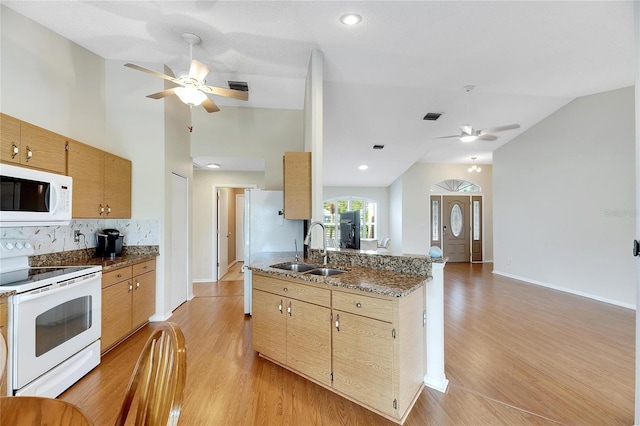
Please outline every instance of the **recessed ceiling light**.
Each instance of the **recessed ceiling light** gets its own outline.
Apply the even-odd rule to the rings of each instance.
[[[368,169],[368,165],[362,164],[364,165],[360,165],[359,168],[358,166],[359,170],[366,170]]]
[[[214,169],[220,168],[220,164],[214,163],[210,163],[206,165],[208,166],[206,167]]]
[[[361,22],[362,18],[360,15],[354,13],[351,13],[343,15],[340,18],[340,22],[341,22],[346,25],[352,26],[357,24]]]

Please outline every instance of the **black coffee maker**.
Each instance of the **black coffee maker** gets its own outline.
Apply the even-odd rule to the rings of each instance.
[[[116,256],[122,256],[123,237],[125,236],[115,229],[104,229],[101,231],[97,232],[96,236],[97,240],[96,257],[109,258],[113,258]]]

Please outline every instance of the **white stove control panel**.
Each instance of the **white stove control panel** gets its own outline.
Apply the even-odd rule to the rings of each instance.
[[[33,255],[35,253],[34,248],[31,243],[27,240],[15,239],[0,239],[0,258],[7,258]]]

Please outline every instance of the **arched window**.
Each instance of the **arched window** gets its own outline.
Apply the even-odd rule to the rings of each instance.
[[[340,227],[336,225],[339,224],[339,215],[344,212],[358,210],[360,211],[360,238],[378,239],[377,222],[377,202],[371,200],[347,197],[348,198],[335,198],[324,201],[324,217],[323,221],[326,229],[327,243],[328,247],[335,247],[340,240]]]
[[[444,191],[449,192],[481,192],[482,190],[480,186],[471,182],[465,180],[457,179],[446,179],[431,186],[431,192],[440,192]]]

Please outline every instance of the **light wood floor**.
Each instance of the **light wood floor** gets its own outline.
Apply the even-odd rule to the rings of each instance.
[[[493,275],[491,264],[450,264],[445,267],[445,319],[446,373],[451,385],[446,393],[424,389],[405,425],[527,425],[632,425],[634,421],[634,390],[635,312],[630,310]],[[243,314],[242,280],[194,285],[195,298],[179,307],[171,319],[183,328],[188,348],[188,377],[180,425],[388,425],[392,423],[257,356],[251,349],[251,319]],[[78,405],[99,425],[113,424],[127,383],[139,352],[153,325],[149,325],[105,356],[100,365],[60,397]]]

